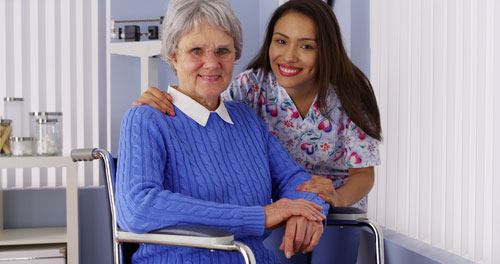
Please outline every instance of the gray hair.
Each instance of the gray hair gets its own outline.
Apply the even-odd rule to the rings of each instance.
[[[170,65],[175,74],[177,74],[173,64],[172,57],[176,50],[178,41],[191,30],[194,26],[197,30],[199,22],[208,23],[212,26],[226,32],[233,38],[235,47],[236,59],[240,59],[242,48],[242,31],[239,19],[235,15],[228,0],[171,0],[168,6],[162,25],[162,37],[161,35],[162,46],[160,55],[162,59]]]

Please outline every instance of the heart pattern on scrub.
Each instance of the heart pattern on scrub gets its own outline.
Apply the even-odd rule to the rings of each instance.
[[[320,130],[322,130],[328,133],[329,132],[332,130],[332,125],[329,119],[325,119],[323,120],[319,123],[318,128]]]
[[[272,117],[276,117],[278,114],[278,109],[276,104],[274,103],[270,104],[267,104],[266,107],[266,112],[271,114]]]
[[[314,145],[310,143],[305,143],[301,144],[301,149],[307,151],[305,152],[309,155],[312,155],[314,152]]]

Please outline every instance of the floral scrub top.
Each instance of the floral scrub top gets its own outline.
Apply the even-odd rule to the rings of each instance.
[[[270,130],[293,157],[312,174],[324,176],[332,180],[336,189],[342,186],[348,179],[348,168],[361,168],[375,166],[380,164],[380,158],[378,148],[379,141],[365,134],[357,125],[353,123],[343,110],[340,102],[333,88],[329,90],[327,99],[330,121],[321,115],[317,106],[317,97],[303,120],[292,100],[284,88],[279,86],[273,73],[265,73],[260,69],[258,70],[247,70],[236,77],[222,96],[224,100],[239,101],[249,105],[268,125]],[[352,206],[366,210],[366,197]]]

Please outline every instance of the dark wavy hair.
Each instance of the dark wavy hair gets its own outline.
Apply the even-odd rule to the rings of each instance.
[[[317,31],[318,57],[318,70],[316,78],[319,84],[318,105],[321,114],[328,118],[326,111],[328,102],[326,101],[329,84],[333,84],[336,88],[336,93],[347,116],[367,134],[378,140],[382,140],[379,110],[374,92],[370,82],[360,69],[354,65],[347,55],[344,48],[339,25],[331,7],[327,4],[320,0],[290,0],[276,9],[272,16],[267,28],[265,40],[258,54],[248,65],[247,69],[262,69],[266,72],[272,71],[270,63],[269,52],[275,25],[280,18],[289,12],[296,12],[307,16],[315,22]]]

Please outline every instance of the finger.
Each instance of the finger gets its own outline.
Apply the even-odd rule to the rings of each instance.
[[[288,218],[292,216],[302,216],[309,220],[310,221],[320,221],[321,217],[321,214],[318,214],[318,211],[307,207],[296,207],[289,210],[289,215],[286,217],[284,218]]]
[[[147,91],[158,96],[161,96],[163,92],[163,91],[160,90],[156,87],[153,86],[149,88],[148,89]]]
[[[173,97],[168,93],[167,92],[163,92],[164,98],[166,98],[167,102],[165,103],[169,104],[167,106],[167,113],[171,116],[175,116],[175,111],[172,103],[171,102],[173,101]]]
[[[314,186],[316,187],[311,187],[307,189],[307,192],[312,193],[327,195],[327,193],[328,193],[326,189],[321,187],[318,187]]]
[[[159,105],[160,101],[155,98],[150,96],[146,96],[146,93],[143,93],[140,98],[135,101],[137,101],[137,105],[143,105],[145,104],[150,106],[162,112],[163,113],[165,113],[165,111],[162,106]]]
[[[165,98],[162,91],[161,91],[154,87],[150,87],[146,92],[144,92],[138,100],[140,102],[153,106],[153,103],[157,106],[156,109],[161,111],[164,113],[166,113],[168,109],[172,107],[170,102],[164,99]]]
[[[310,201],[308,201],[304,199],[297,199],[299,200],[295,200],[295,201],[307,204],[311,206],[317,210],[320,211],[323,209],[322,206],[319,205]]]
[[[305,219],[306,218],[301,218],[301,220],[298,220],[296,226],[296,231],[294,240],[293,253],[294,254],[296,254],[302,247],[305,239],[307,226],[307,221],[303,219]]]
[[[318,194],[318,196],[326,202],[330,204],[332,207],[335,206],[333,201],[333,197],[331,196],[325,196],[321,194]]]
[[[162,91],[160,91],[158,90],[150,94],[153,96],[150,99],[152,100],[160,106],[165,112],[169,111],[172,107],[172,106],[170,102],[171,101],[165,100],[165,97]]]
[[[297,191],[301,191],[301,190],[309,188],[311,185],[310,181],[306,181],[308,182],[305,182],[300,185],[296,188]]]
[[[291,215],[298,216],[303,216],[307,218],[308,220],[313,221],[321,221],[325,219],[325,216],[318,209],[311,207],[309,204],[305,206],[294,207],[291,211]]]
[[[296,229],[296,221],[292,220],[288,220],[286,225],[285,232],[283,237],[283,241],[284,247],[283,245],[285,256],[288,260],[289,259],[293,256],[293,248],[295,235]]]
[[[311,241],[309,245],[306,249],[303,250],[303,253],[305,253],[313,251],[314,249],[318,244],[320,239],[323,232],[323,228],[322,226],[318,228],[320,228],[313,232],[313,234],[311,238]]]
[[[311,242],[312,236],[314,233],[312,222],[307,222],[309,223],[306,223],[304,239],[302,245],[300,249],[304,253],[305,253],[304,250],[309,247],[309,246]]]
[[[166,108],[166,113],[173,117],[174,115],[175,117],[175,111],[173,106],[169,101],[167,104],[166,102],[165,110]]]
[[[172,101],[173,99],[171,95],[167,92],[163,92],[164,97],[169,101]]]

